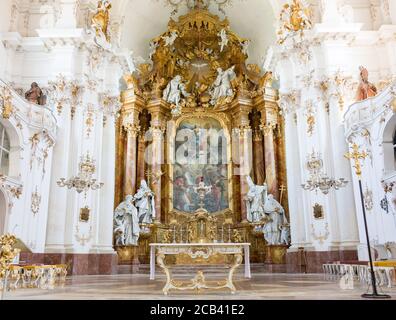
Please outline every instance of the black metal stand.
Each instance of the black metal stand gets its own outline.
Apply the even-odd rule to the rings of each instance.
[[[364,202],[363,190],[362,186],[361,179],[359,179],[359,184],[361,199],[362,208],[364,220],[365,230],[368,249],[369,260],[370,264],[371,280],[372,284],[373,292],[369,294],[363,294],[362,296],[363,298],[376,299],[387,299],[391,298],[391,295],[379,294],[377,290],[376,279],[374,270],[373,266],[373,262],[371,252],[370,240],[369,236],[367,220],[365,207]]]

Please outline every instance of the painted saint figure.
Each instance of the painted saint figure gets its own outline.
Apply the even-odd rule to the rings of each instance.
[[[154,219],[156,215],[155,210],[154,194],[148,186],[146,181],[142,179],[140,188],[134,196],[133,199],[138,210],[138,217],[140,223],[149,224],[153,223]]]
[[[133,199],[133,195],[128,195],[125,200],[115,209],[114,216],[114,232],[116,245],[123,246],[131,246],[129,245],[137,246],[140,232],[138,217],[138,212],[136,208],[132,203]]]

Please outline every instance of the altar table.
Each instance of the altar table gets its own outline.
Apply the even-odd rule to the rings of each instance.
[[[233,274],[237,267],[241,265],[243,254],[245,258],[245,278],[251,278],[250,261],[250,243],[172,243],[168,244],[160,243],[154,243],[150,245],[150,280],[155,280],[155,262],[156,256],[158,265],[163,269],[167,277],[167,282],[163,290],[165,295],[167,295],[170,289],[184,290],[193,289],[210,289],[229,288],[233,294],[236,290],[233,284]],[[216,254],[225,255],[234,255],[235,259],[227,278],[221,286],[217,280],[218,286],[212,287],[207,285],[202,271],[199,271],[195,278],[191,280],[190,284],[186,286],[179,282],[172,279],[171,273],[168,266],[166,266],[164,261],[166,255],[179,255],[181,254],[186,254],[193,259],[199,258],[204,259],[208,259]]]

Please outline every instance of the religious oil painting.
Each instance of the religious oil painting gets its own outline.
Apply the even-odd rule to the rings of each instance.
[[[203,200],[203,208],[209,212],[214,213],[225,210],[229,207],[228,196],[228,175],[227,152],[227,141],[221,124],[216,120],[212,118],[203,118],[199,119],[191,119],[182,121],[177,129],[175,145],[175,156],[173,194],[174,209],[188,213],[193,213],[201,207],[199,194],[195,188],[201,183],[209,189]]]

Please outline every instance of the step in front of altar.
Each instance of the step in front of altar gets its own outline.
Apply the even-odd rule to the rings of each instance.
[[[186,276],[194,274],[198,271],[203,271],[205,274],[210,275],[223,274],[229,271],[230,265],[175,265],[170,268],[173,274],[177,275]],[[149,275],[150,271],[150,266],[147,264],[140,264],[139,266],[123,265],[118,265],[118,274],[145,274]],[[266,265],[262,264],[251,264],[251,273],[271,273],[275,271],[274,269],[270,268]],[[244,265],[240,265],[234,273],[244,275]],[[160,267],[156,266],[156,271],[159,275],[163,274]],[[284,272],[281,270],[275,270],[280,273]]]

